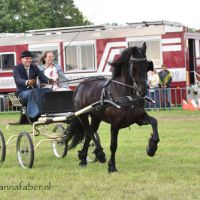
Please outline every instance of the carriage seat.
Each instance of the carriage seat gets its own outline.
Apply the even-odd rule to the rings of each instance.
[[[8,97],[11,102],[13,107],[19,108],[20,112],[20,117],[18,122],[14,123],[10,123],[8,124],[15,125],[29,124],[33,123],[31,122],[29,117],[27,117],[26,112],[26,110],[27,102],[24,101],[17,96],[17,93],[13,92],[14,93],[10,93],[9,92]]]
[[[73,95],[73,91],[52,91],[46,93],[42,95],[44,95],[42,99],[42,108],[41,113],[42,115],[65,113],[69,112],[73,112],[74,110]]]
[[[73,93],[73,91],[53,91],[42,94],[44,95],[42,99],[41,106],[41,115],[53,115],[51,114],[57,115],[55,114],[60,115],[63,113],[74,112]],[[17,107],[19,108],[20,112],[20,118],[18,122],[13,123],[9,123],[10,125],[14,125],[31,124],[36,120],[32,121],[31,120],[26,113],[26,106],[27,106],[26,102],[23,102],[22,99],[19,98],[16,93],[9,93],[8,96],[12,104],[12,106]]]

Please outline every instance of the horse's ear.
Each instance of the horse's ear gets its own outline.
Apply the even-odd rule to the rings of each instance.
[[[142,47],[144,54],[146,54],[146,50],[147,46],[146,47],[146,42],[144,42]]]

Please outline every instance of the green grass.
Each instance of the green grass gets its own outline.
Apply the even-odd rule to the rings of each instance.
[[[33,169],[23,169],[19,167],[16,157],[15,146],[15,141],[10,145],[7,146],[7,154],[5,163],[0,167],[0,187],[8,185],[19,186],[21,180],[23,186],[28,184],[42,186],[49,185],[49,181],[52,186],[50,190],[0,190],[0,199],[48,199],[87,200],[91,199],[102,200],[125,200],[190,200],[200,199],[200,112],[180,111],[169,111],[149,112],[150,115],[155,116],[158,120],[158,128],[161,140],[155,157],[151,158],[146,155],[146,145],[152,131],[150,126],[141,126],[134,125],[129,128],[120,130],[118,148],[116,156],[116,162],[119,173],[107,174],[107,164],[89,163],[85,169],[78,166],[77,151],[79,148],[69,152],[66,158],[62,159],[55,158],[51,149],[50,143],[43,143],[35,152],[35,160]],[[17,120],[18,115],[14,114],[0,114],[0,127],[6,139],[12,134],[18,133],[25,130],[30,132],[31,126],[19,126],[11,127],[9,131],[5,129],[7,122]],[[108,159],[110,154],[109,147],[110,137],[109,126],[103,122],[99,131],[103,147]],[[37,140],[43,137],[38,136]]]

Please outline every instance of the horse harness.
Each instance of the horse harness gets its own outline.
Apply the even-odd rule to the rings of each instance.
[[[130,107],[132,108],[136,106],[136,105],[140,107],[144,107],[145,101],[146,99],[140,96],[136,95],[125,96],[116,98],[117,99],[113,99],[111,95],[110,87],[109,87],[112,82],[116,84],[130,88],[134,89],[133,88],[133,86],[117,81],[110,79],[108,79],[104,85],[102,90],[101,93],[101,107],[104,108],[109,106],[105,103],[106,101],[104,100],[110,100],[108,101],[113,103],[111,104],[115,107],[119,108],[125,108]]]

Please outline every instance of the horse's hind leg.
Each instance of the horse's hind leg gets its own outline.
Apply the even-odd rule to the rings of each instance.
[[[80,120],[86,132],[86,135],[84,143],[82,150],[78,152],[78,156],[80,160],[80,164],[79,165],[83,166],[87,164],[87,155],[88,149],[91,139],[93,140],[96,147],[95,152],[96,158],[102,163],[106,161],[105,155],[103,151],[103,149],[99,143],[96,139],[94,135],[94,134],[97,130],[99,126],[100,122],[92,123],[92,121],[90,126],[89,124],[88,117],[83,117],[85,118],[81,118]]]
[[[98,129],[100,124],[100,121],[92,117],[91,122],[92,133],[91,138],[94,142],[95,144],[95,148],[94,153],[96,157],[96,161],[97,160],[101,163],[105,163],[106,161],[106,157],[104,151],[103,153],[103,149],[101,145],[100,140],[98,140],[95,136],[95,131],[96,133]],[[94,138],[96,140],[96,144],[94,140]]]
[[[86,136],[82,150],[78,151],[78,157],[80,161],[79,165],[82,166],[86,166],[87,164],[87,155],[89,144],[91,140],[91,138],[87,136]]]
[[[150,124],[151,124],[153,132],[153,133],[150,139],[149,138],[149,143],[146,150],[148,155],[148,156],[153,157],[155,154],[157,150],[157,145],[160,140],[159,137],[157,126],[157,120],[154,118],[148,115],[146,115],[144,120]]]

